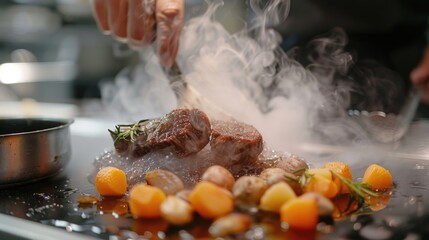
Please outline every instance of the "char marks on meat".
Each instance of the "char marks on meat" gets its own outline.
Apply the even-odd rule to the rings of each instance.
[[[211,132],[211,127],[209,119],[205,113],[197,109],[175,109],[163,117],[139,123],[137,133],[134,142],[129,139],[120,139],[115,141],[115,148],[118,153],[128,154],[135,158],[143,156],[151,151],[168,148],[172,148],[175,153],[180,157],[184,157],[198,152],[208,144]]]
[[[235,121],[212,121],[212,133],[210,141],[210,147],[217,161],[221,163],[225,166],[231,166],[237,164],[249,164],[256,161],[263,148],[263,140],[261,135],[256,128],[247,124]]]

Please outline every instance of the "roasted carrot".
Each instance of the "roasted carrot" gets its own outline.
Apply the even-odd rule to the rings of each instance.
[[[335,197],[338,193],[338,189],[337,186],[332,179],[327,178],[322,175],[313,175],[307,184],[304,186],[303,191],[306,192],[314,192],[318,193],[327,198],[331,198]]]
[[[326,168],[342,176],[347,179],[352,180],[352,174],[350,168],[346,163],[340,162],[328,162],[324,164],[324,168]],[[336,184],[340,194],[344,194],[350,192],[349,188],[339,179],[334,175],[333,178],[335,184]]]
[[[196,185],[192,191],[189,196],[189,201],[194,209],[199,214],[203,217],[209,219],[214,219],[225,215],[233,210],[234,205],[233,198],[230,192],[218,186],[213,183],[205,181],[201,181]]]
[[[315,230],[318,222],[318,206],[315,198],[296,198],[290,200],[283,204],[280,210],[280,215],[282,223],[287,223],[291,229],[306,230]]]
[[[310,169],[307,169],[306,172],[309,175],[318,175],[328,179],[332,180],[332,174],[330,170],[325,168],[314,168]]]
[[[143,184],[137,184],[131,189],[129,197],[129,204],[132,215],[136,218],[156,218],[161,216],[160,207],[162,203],[166,198],[166,196],[164,192],[158,188],[150,186]]]
[[[393,183],[393,179],[391,174],[388,170],[381,166],[376,164],[371,164],[366,170],[362,179],[362,183],[364,183],[370,185],[373,190],[384,190],[392,188]]]
[[[113,167],[105,167],[100,170],[97,174],[95,180],[95,184],[97,191],[100,195],[107,196],[119,196],[124,195],[127,189],[127,183],[126,176],[125,172],[120,169]]]

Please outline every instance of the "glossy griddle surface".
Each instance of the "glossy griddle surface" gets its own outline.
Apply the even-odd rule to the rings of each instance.
[[[39,224],[53,225],[60,229],[64,229],[64,233],[71,231],[104,239],[108,239],[111,232],[115,232],[127,230],[136,230],[136,225],[141,233],[146,228],[150,231],[163,224],[156,221],[137,221],[127,216],[123,217],[107,214],[94,214],[97,207],[83,208],[78,205],[77,199],[83,194],[98,196],[93,185],[88,182],[87,176],[91,172],[93,159],[107,149],[111,148],[112,143],[107,132],[101,132],[97,135],[87,135],[76,127],[71,129],[72,137],[72,159],[64,171],[55,177],[31,184],[0,190],[0,212],[17,218],[30,220]],[[354,176],[361,176],[370,162],[377,161],[390,170],[394,176],[395,188],[389,205],[385,209],[370,216],[366,219],[353,219],[347,218],[336,223],[336,230],[327,236],[323,234],[308,234],[305,239],[332,239],[336,236],[358,236],[350,235],[356,225],[356,221],[370,222],[383,225],[391,217],[400,217],[400,220],[405,222],[428,212],[429,194],[429,162],[426,158],[425,152],[429,145],[425,145],[425,137],[429,138],[429,124],[425,122],[414,127],[407,138],[402,142],[400,146],[392,147],[391,151],[399,151],[399,154],[388,154],[375,156],[370,154],[364,154],[358,157],[353,153],[354,158],[352,168]],[[350,153],[332,153],[328,158],[335,160],[341,160],[346,161]],[[207,224],[203,222],[200,228],[204,230]],[[169,232],[179,230],[174,228],[167,228]],[[78,119],[76,125],[81,126]],[[323,158],[327,158],[326,152]]]

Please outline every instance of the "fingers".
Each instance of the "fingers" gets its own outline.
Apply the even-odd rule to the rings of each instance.
[[[410,78],[414,85],[420,86],[423,90],[422,102],[427,103],[429,103],[429,61],[426,65],[423,61],[419,66],[412,71],[410,75]]]
[[[108,15],[109,25],[111,32],[112,35],[117,39],[124,42],[127,40],[128,32],[128,0],[104,0],[107,2],[108,8]]]
[[[95,18],[97,25],[101,32],[105,33],[103,34],[107,34],[110,32],[108,16],[108,5],[106,0],[92,0],[91,3],[93,14]]]
[[[426,66],[425,64],[421,64],[411,72],[410,76],[411,80],[414,84],[421,84],[429,80],[429,64]]]
[[[429,45],[425,50],[422,55],[422,58],[419,65],[411,72],[410,77],[410,78],[413,83],[418,85],[423,83],[428,82],[429,78]]]
[[[421,98],[421,101],[424,103],[428,104],[429,102],[429,84],[424,84],[426,85],[422,86],[423,90],[423,94]]]
[[[410,78],[413,84],[418,86],[422,88],[423,90],[422,102],[427,103],[429,103],[429,61],[422,61],[420,65],[413,70],[410,75]]]
[[[423,92],[422,101],[426,103],[429,103],[429,45],[422,54],[422,58],[419,65],[411,72],[410,77],[411,80],[413,84],[418,86],[423,89]]]
[[[171,67],[175,60],[177,53],[179,45],[179,39],[183,24],[184,6],[184,0],[157,0],[156,5],[156,19],[157,23],[156,42],[158,55],[159,55],[161,64],[166,67]]]
[[[150,44],[155,38],[155,24],[156,26],[156,45],[161,64],[166,67],[171,67],[175,60],[179,45],[179,39],[183,24],[184,6],[184,0],[92,0],[92,4],[93,10],[98,26],[103,33],[110,33],[115,38],[123,42],[127,42],[133,47],[138,47]]]
[[[129,0],[128,30],[128,38],[129,42],[132,47],[137,47],[147,45],[154,41],[155,32],[155,0]]]
[[[421,64],[411,72],[410,77],[411,80],[414,85],[420,86],[423,90],[422,102],[427,103],[429,103],[429,65],[423,64]]]

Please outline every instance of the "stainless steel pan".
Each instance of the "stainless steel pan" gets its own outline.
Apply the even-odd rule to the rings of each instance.
[[[14,118],[12,119],[0,119],[0,188],[36,181],[56,174],[63,169],[70,159],[71,153],[70,133],[69,127],[73,120],[69,119],[20,118]]]

